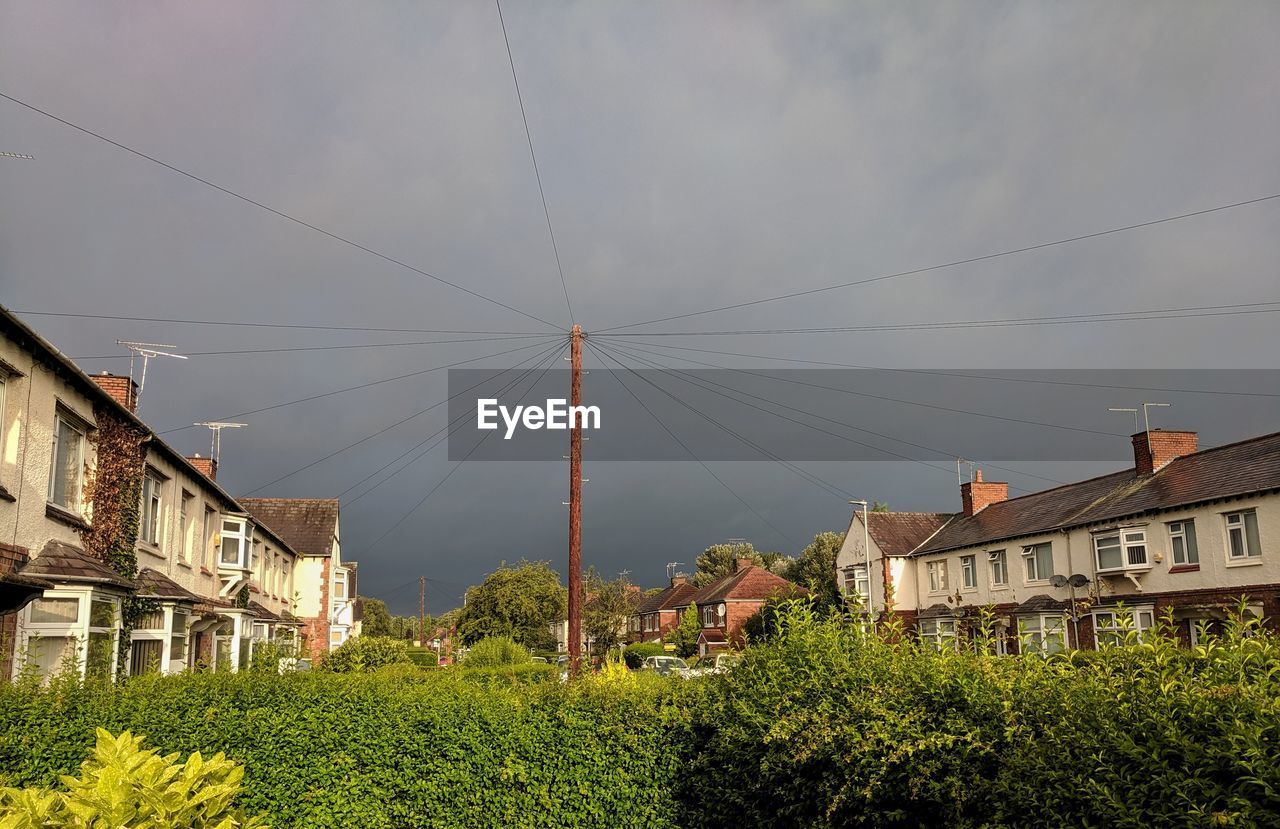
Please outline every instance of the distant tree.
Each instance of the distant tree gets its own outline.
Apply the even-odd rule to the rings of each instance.
[[[784,576],[790,580],[808,589],[818,603],[828,605],[836,605],[840,603],[840,594],[836,578],[835,565],[836,557],[844,541],[845,533],[824,532],[816,535],[811,543],[807,545]]]
[[[754,564],[765,566],[764,556],[755,550],[752,544],[746,543],[709,545],[695,560],[695,572],[692,580],[695,585],[701,587],[711,583],[731,573],[736,560],[740,558],[750,559]],[[780,556],[782,554],[769,554]]]
[[[370,597],[359,597],[362,609],[363,619],[361,629],[362,635],[374,637],[384,637],[409,640],[415,638],[418,621],[417,617],[403,617],[391,615],[384,600]]]
[[[591,646],[592,655],[603,654],[621,643],[625,635],[628,620],[634,607],[633,601],[636,591],[624,575],[612,580],[606,580],[591,566],[584,576],[583,582],[582,621],[583,632]]]
[[[765,553],[760,553],[761,562],[764,567],[775,574],[785,577],[787,573],[795,563],[795,559],[780,552],[769,552]]]
[[[462,643],[469,645],[487,637],[508,637],[532,650],[554,649],[557,641],[550,627],[564,617],[567,597],[558,575],[546,562],[531,562],[523,560],[514,566],[509,566],[504,562],[479,585],[468,590],[466,606],[458,613],[457,626]]]
[[[667,643],[675,645],[675,654],[686,659],[697,654],[697,643],[701,628],[698,612],[696,605],[690,605],[683,614],[677,627],[668,633],[666,639]]]
[[[886,502],[874,501],[870,510],[871,512],[882,513],[888,513],[890,510]]]

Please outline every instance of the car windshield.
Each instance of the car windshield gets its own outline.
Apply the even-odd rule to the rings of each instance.
[[[687,664],[683,659],[675,657],[658,657],[654,659],[656,667],[671,668],[676,668],[680,669],[687,668]]]

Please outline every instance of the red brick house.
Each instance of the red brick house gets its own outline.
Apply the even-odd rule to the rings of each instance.
[[[745,558],[735,560],[732,572],[698,590],[685,601],[673,608],[677,622],[679,618],[691,604],[697,607],[701,629],[698,642],[699,656],[744,646],[743,625],[771,599],[796,597],[806,595],[808,591]]]
[[[678,626],[680,614],[699,589],[689,582],[688,576],[681,574],[672,577],[668,587],[649,597],[638,606],[632,617],[629,635],[629,639],[634,642],[661,642],[666,634]]]

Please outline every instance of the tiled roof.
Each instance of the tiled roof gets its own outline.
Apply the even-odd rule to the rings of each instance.
[[[1016,607],[1016,613],[1057,611],[1066,609],[1069,605],[1069,601],[1056,599],[1046,594],[1038,594],[1031,597]]]
[[[1180,457],[1153,474],[1142,476],[1131,469],[992,504],[971,517],[957,516],[918,549],[916,553],[939,552],[1136,515],[1214,500],[1280,489],[1280,433],[1274,433]]]
[[[339,500],[333,499],[239,498],[239,502],[259,521],[280,537],[299,554],[313,556],[331,556],[333,540],[336,534],[339,511]]]
[[[699,642],[707,644],[723,644],[727,642],[726,636],[723,630],[716,628],[703,628],[699,635]]]
[[[918,614],[918,618],[922,619],[937,618],[951,618],[953,615],[951,607],[944,603],[936,603],[922,610]]]
[[[954,516],[950,513],[896,512],[869,512],[868,517],[868,532],[883,554],[890,556],[905,556],[912,552],[941,528]],[[854,514],[860,524],[862,520],[862,513],[858,512]]]
[[[53,581],[68,581],[106,584],[130,590],[135,584],[110,568],[104,563],[92,557],[77,547],[55,540],[50,540],[38,556],[27,562],[18,572],[23,576],[47,579]]]
[[[750,565],[737,570],[699,590],[692,598],[693,602],[700,605],[706,603],[730,600],[764,600],[777,596],[793,596],[807,594],[806,590],[758,565]]]
[[[254,601],[250,601],[247,606],[254,616],[260,620],[273,622],[282,621],[282,618],[259,603]]]
[[[138,596],[144,598],[163,599],[190,602],[197,602],[203,600],[199,596],[187,590],[161,573],[151,568],[143,568],[139,572],[135,580]]]
[[[645,614],[687,606],[689,603],[688,599],[698,592],[698,588],[691,584],[685,583],[666,588],[645,600],[636,610],[636,614]]]

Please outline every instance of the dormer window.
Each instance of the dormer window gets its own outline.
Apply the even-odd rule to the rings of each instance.
[[[250,568],[251,528],[247,520],[242,517],[224,515],[221,523],[220,552],[219,567],[245,570]]]
[[[1095,535],[1093,539],[1097,569],[1100,574],[1110,572],[1117,573],[1132,570],[1145,570],[1151,568],[1150,559],[1146,543],[1145,530],[1139,529],[1122,529],[1115,531],[1110,531]]]

